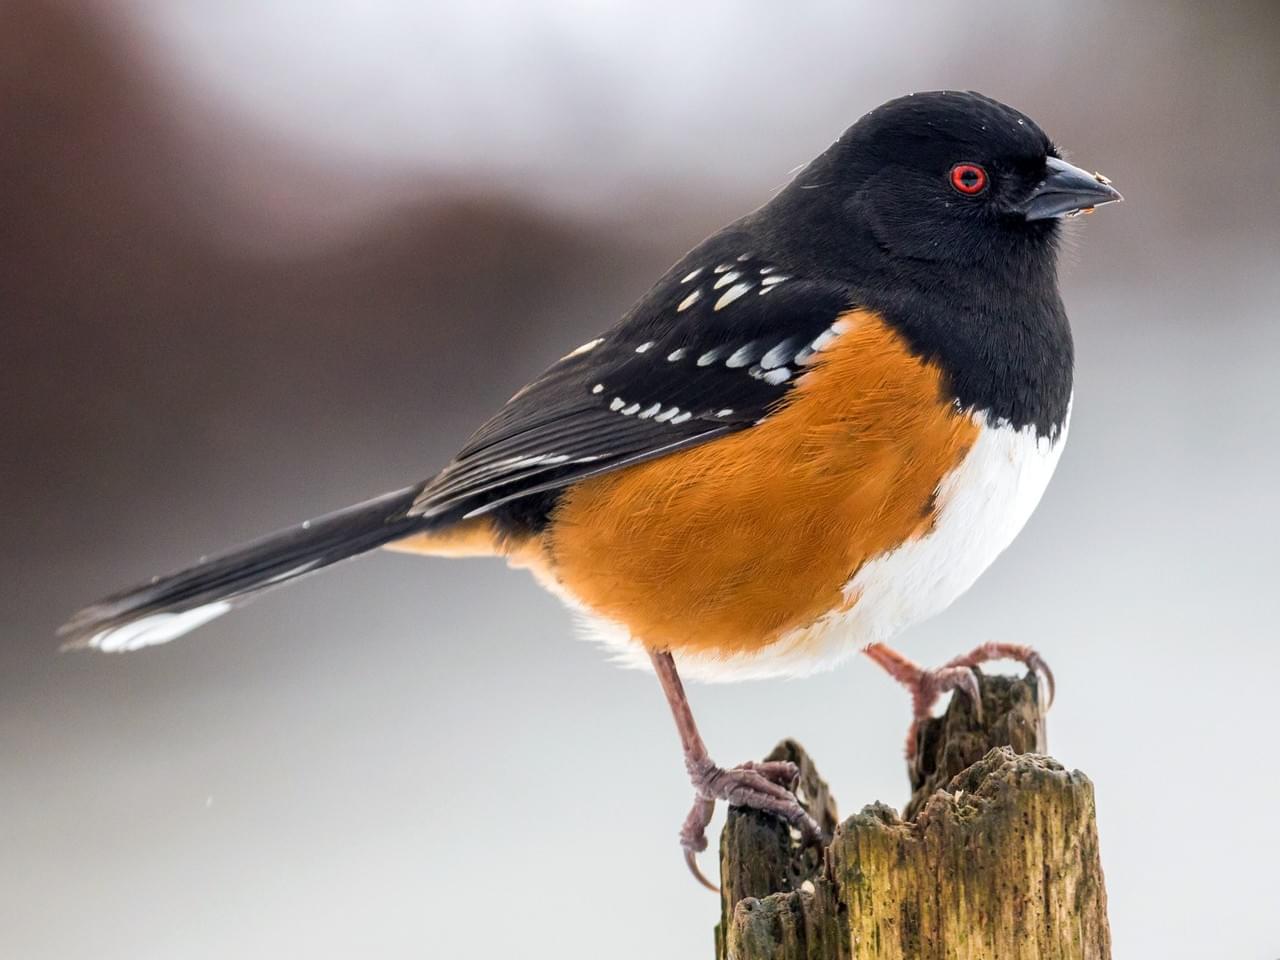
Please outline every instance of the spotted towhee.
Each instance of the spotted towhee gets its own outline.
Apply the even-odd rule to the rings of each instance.
[[[716,799],[772,811],[812,838],[819,830],[788,789],[796,771],[787,763],[720,768],[710,760],[692,718],[678,674],[716,679],[804,674],[863,650],[913,690],[917,721],[942,690],[973,686],[972,665],[1002,655],[1043,667],[1030,649],[989,644],[936,670],[923,670],[882,644],[955,600],[1014,538],[1038,502],[1063,449],[1072,401],[1073,340],[1055,281],[1061,219],[1121,198],[1105,179],[1066,163],[1039,126],[1014,109],[975,93],[936,92],[894,99],[861,118],[768,203],[707,239],[672,266],[620,322],[570,352],[512,398],[435,478],[316,520],[104,600],[79,613],[62,629],[70,646],[120,652],[172,640],[264,590],[378,547],[440,556],[499,555],[529,570],[627,658],[654,667],[675,715],[697,800],[680,836],[692,868]]]

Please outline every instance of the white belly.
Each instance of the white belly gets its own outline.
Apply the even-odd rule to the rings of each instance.
[[[1055,437],[1038,438],[1033,427],[1016,430],[1008,426],[990,426],[979,413],[980,435],[963,462],[938,485],[936,522],[928,534],[865,563],[843,588],[849,608],[828,614],[808,626],[791,631],[771,645],[753,654],[719,659],[677,654],[677,665],[685,677],[710,681],[804,675],[830,668],[873,642],[886,642],[906,628],[940,612],[960,596],[1014,539],[1037,505],[1055,469],[1065,443],[1069,418]],[[648,664],[648,654],[628,637],[624,628],[587,614],[589,633],[616,649],[621,660],[639,666]]]

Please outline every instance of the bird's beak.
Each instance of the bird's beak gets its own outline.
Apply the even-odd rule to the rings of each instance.
[[[1047,175],[1016,209],[1029,221],[1076,215],[1103,204],[1123,200],[1121,194],[1111,186],[1109,181],[1100,174],[1092,174],[1055,157],[1049,157],[1046,161]]]

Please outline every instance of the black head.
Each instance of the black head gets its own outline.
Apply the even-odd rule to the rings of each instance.
[[[939,262],[971,263],[985,259],[1045,259],[1051,262],[1060,218],[1121,197],[1106,181],[1061,161],[1052,141],[1034,121],[1009,106],[973,92],[929,92],[893,99],[864,116],[797,178],[787,191],[811,216],[816,204],[824,208],[824,228],[870,240],[888,257]]]
[[[1070,329],[1057,287],[1056,242],[1062,218],[1121,198],[1105,179],[1064,162],[1046,134],[1034,121],[1006,105],[976,93],[932,92],[895,99],[865,115],[770,202],[734,226],[725,248],[763,251],[795,273],[832,283],[845,290],[848,302],[877,311],[921,357],[938,364],[949,376],[948,390],[958,404],[1019,428],[1033,424],[1040,436],[1052,436],[1064,423],[1071,394],[1073,353]]]

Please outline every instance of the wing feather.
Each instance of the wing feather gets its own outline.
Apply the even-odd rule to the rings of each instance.
[[[790,277],[764,285],[765,276],[777,276],[778,266],[762,260],[737,267],[749,289],[717,310],[721,298],[705,294],[681,309],[697,285],[680,280],[701,264],[705,286],[718,281],[711,268],[720,258],[696,252],[676,267],[613,329],[601,335],[592,348],[568,355],[520,392],[476,432],[451,463],[425,487],[411,510],[412,515],[445,519],[476,516],[523,497],[553,491],[576,481],[672,453],[754,425],[787,396],[820,338],[850,305],[846,291],[829,284]]]

